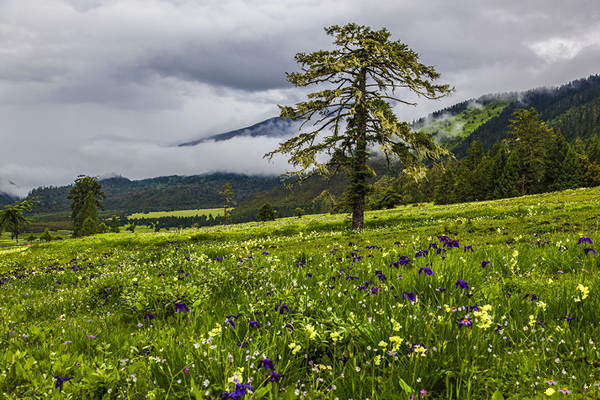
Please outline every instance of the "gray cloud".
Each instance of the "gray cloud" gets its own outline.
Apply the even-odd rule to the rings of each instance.
[[[406,92],[405,98],[419,102],[417,107],[396,106],[399,117],[410,121],[445,106],[487,93],[523,90],[541,86],[554,86],[600,71],[600,3],[594,0],[470,1],[435,0],[424,2],[382,0],[368,3],[360,0],[330,1],[212,0],[2,0],[0,4],[0,175],[25,187],[69,183],[80,173],[99,175],[112,171],[133,178],[169,174],[203,173],[220,168],[250,172],[280,172],[283,167],[267,164],[259,155],[271,149],[244,143],[229,143],[229,147],[208,147],[183,150],[179,155],[167,147],[186,140],[238,129],[278,114],[277,104],[292,104],[302,99],[307,91],[289,87],[283,73],[297,70],[293,57],[296,52],[331,48],[331,39],[323,33],[323,26],[354,21],[377,28],[386,26],[394,37],[420,53],[423,62],[437,66],[442,81],[457,88],[453,96],[437,101],[423,101]],[[261,146],[277,144],[261,141]]]

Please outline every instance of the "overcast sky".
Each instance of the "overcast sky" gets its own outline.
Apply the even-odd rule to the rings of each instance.
[[[175,148],[170,145],[247,126],[278,114],[277,104],[292,104],[303,99],[303,92],[287,84],[284,73],[297,70],[293,54],[331,48],[331,38],[324,34],[323,26],[353,22],[377,28],[387,27],[394,40],[402,41],[421,55],[421,62],[435,66],[442,76],[438,83],[448,83],[457,89],[451,97],[438,101],[419,100],[417,107],[399,106],[395,109],[400,118],[409,121],[448,105],[484,94],[558,85],[600,72],[600,0],[510,0],[496,1],[474,0],[383,1],[347,0],[333,1],[301,0],[0,0],[0,191],[10,178],[24,191],[39,185],[60,185],[72,182],[78,174],[103,175],[114,173],[136,179],[173,174],[188,175],[220,170],[254,173],[280,173],[286,167],[282,159],[269,164],[261,156],[276,146],[277,140],[242,139],[187,148]]]

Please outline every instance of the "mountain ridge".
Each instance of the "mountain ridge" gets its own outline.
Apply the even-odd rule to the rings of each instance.
[[[178,147],[187,147],[194,146],[211,141],[224,141],[232,139],[236,137],[258,137],[262,136],[276,138],[282,138],[287,136],[291,136],[296,132],[295,128],[298,124],[288,119],[284,119],[279,117],[273,117],[249,126],[203,138],[191,140],[183,143],[177,144]]]

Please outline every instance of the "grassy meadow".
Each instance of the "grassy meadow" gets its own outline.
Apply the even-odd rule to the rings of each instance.
[[[167,217],[182,217],[201,216],[205,215],[207,216],[211,215],[214,217],[223,215],[223,208],[214,208],[212,209],[197,209],[185,210],[165,211],[142,213],[135,213],[128,216],[129,219],[154,218]]]
[[[366,228],[360,232],[349,231],[346,215],[312,215],[266,222],[192,229],[177,232],[104,234],[84,238],[0,249],[0,392],[4,398],[109,399],[521,399],[549,398],[600,399],[600,274],[600,187],[494,201],[440,206],[422,204],[366,213]]]

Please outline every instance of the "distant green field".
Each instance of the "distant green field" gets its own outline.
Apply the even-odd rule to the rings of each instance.
[[[132,219],[149,218],[172,217],[186,217],[207,215],[213,215],[213,217],[219,216],[223,215],[223,208],[215,208],[213,209],[196,209],[186,210],[166,211],[143,213],[135,213],[128,216],[128,218]]]

